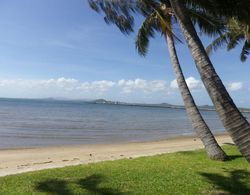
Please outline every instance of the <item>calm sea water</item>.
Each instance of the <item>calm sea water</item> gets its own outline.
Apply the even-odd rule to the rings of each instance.
[[[126,106],[112,105],[94,104],[77,101],[39,100],[15,99],[0,99],[0,148],[31,147],[59,145],[84,144],[109,143],[129,142],[155,140],[182,135],[190,135],[194,133],[184,110],[178,109]],[[217,133],[224,131],[222,126],[215,112],[213,111],[202,111],[202,114],[213,131]],[[250,113],[243,114],[250,119]]]

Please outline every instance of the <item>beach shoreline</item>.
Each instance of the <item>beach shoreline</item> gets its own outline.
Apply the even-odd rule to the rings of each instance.
[[[153,141],[134,142],[115,144],[99,144],[81,145],[51,146],[45,147],[23,148],[0,149],[0,176],[4,176],[32,171],[76,165],[93,163],[112,160],[133,158],[145,156],[149,156],[180,151],[188,151],[203,148],[201,141],[195,136],[178,136],[178,137]],[[227,134],[223,133],[215,136],[220,145],[227,144],[233,144],[232,140]]]
[[[68,144],[44,145],[35,145],[29,146],[11,147],[5,147],[1,148],[0,146],[0,151],[9,150],[25,150],[30,149],[49,148],[53,148],[68,147],[66,148],[74,147],[93,146],[114,145],[129,144],[134,143],[134,144],[138,143],[142,143],[159,142],[169,140],[181,140],[185,138],[187,138],[200,139],[194,134],[182,134],[178,135],[174,135],[160,138],[155,138],[148,140],[148,139],[136,141],[124,141],[124,140],[119,142],[115,140],[114,141],[112,144],[107,142],[95,143],[96,142],[85,144]],[[216,136],[221,136],[228,135],[228,133],[224,131],[225,132],[215,133],[213,134]]]

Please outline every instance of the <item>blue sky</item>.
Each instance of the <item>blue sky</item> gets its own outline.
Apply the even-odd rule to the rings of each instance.
[[[125,36],[114,26],[106,26],[102,16],[91,10],[85,0],[9,0],[0,0],[0,97],[40,98],[47,97],[62,97],[76,99],[87,99],[104,98],[132,102],[166,102],[176,104],[183,104],[176,85],[175,80],[164,39],[159,35],[151,41],[149,53],[146,58],[139,56],[136,52],[134,43],[135,35]],[[237,105],[250,107],[250,80],[249,76],[250,68],[250,60],[242,64],[239,59],[240,47],[228,53],[222,49],[210,56],[217,71],[235,101]],[[183,70],[198,104],[211,104],[209,99],[200,81],[199,75],[196,70],[192,59],[185,45],[179,44],[177,47]],[[210,39],[201,37],[205,44],[209,43]]]

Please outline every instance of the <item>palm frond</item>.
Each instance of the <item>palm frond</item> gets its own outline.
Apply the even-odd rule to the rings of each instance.
[[[143,56],[147,56],[146,55],[148,51],[149,43],[149,39],[154,37],[155,33],[156,22],[157,22],[154,14],[152,14],[146,18],[142,24],[140,28],[136,37],[136,41],[135,42],[136,48],[139,54]]]
[[[104,13],[104,19],[107,24],[114,24],[119,28],[122,33],[127,34],[133,32],[134,20],[133,14],[135,13],[137,9],[135,0],[125,0],[127,1],[121,0],[88,0],[90,7],[95,11],[99,13],[101,12]]]
[[[136,4],[139,11],[144,17],[149,17],[147,16],[151,15],[154,10],[158,5],[158,3],[154,0],[136,0]]]
[[[250,5],[250,1],[248,0],[185,0],[186,5],[193,7],[197,9],[204,10],[209,13],[216,16],[229,17],[236,17],[239,21],[244,22],[249,22]]]
[[[242,42],[245,42],[241,52],[240,57],[241,61],[245,61],[247,58],[248,53],[249,55],[249,46],[250,40],[249,42],[248,35],[249,31],[248,30],[248,25],[239,21],[237,18],[233,17],[233,18],[228,19],[226,27],[226,32],[222,34],[213,41],[206,49],[206,50],[209,55],[212,51],[216,51],[217,49],[226,45],[226,47],[228,51],[234,48]]]
[[[227,49],[228,51],[234,48],[239,44],[241,43],[239,42],[242,42],[245,38],[243,34],[231,34],[229,35],[233,35],[229,37],[229,40],[227,45]]]
[[[244,62],[247,60],[247,57],[250,53],[250,41],[248,41],[246,40],[242,49],[240,56],[241,61]]]
[[[206,12],[201,10],[197,10],[192,8],[188,8],[187,10],[189,14],[192,21],[193,21],[194,25],[197,24],[201,32],[204,33],[209,36],[215,36],[224,32],[226,28],[226,23],[225,19],[216,17],[211,15]]]
[[[162,31],[163,34],[171,37],[176,41],[182,43],[182,42],[178,37],[173,31],[172,26],[172,22],[171,20],[172,16],[170,15],[168,15],[164,17],[161,15],[159,11],[155,10],[155,12],[157,16],[157,18],[159,22],[158,22]]]
[[[228,43],[228,39],[229,33],[225,33],[215,39],[214,41],[213,39],[213,42],[207,46],[206,51],[208,55],[211,55],[211,53],[216,51],[220,48],[227,45]]]

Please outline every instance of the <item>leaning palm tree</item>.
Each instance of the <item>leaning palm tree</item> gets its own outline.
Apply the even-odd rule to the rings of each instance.
[[[238,20],[235,18],[230,18],[227,24],[227,28],[228,30],[218,36],[206,49],[207,53],[210,54],[214,51],[215,51],[219,48],[226,46],[226,47],[228,51],[236,47],[239,43],[243,42],[243,46],[241,50],[240,57],[241,61],[244,62],[247,60],[247,56],[249,55],[250,51],[250,25],[242,23]]]
[[[150,4],[145,4],[145,1],[141,0],[139,5],[140,11],[146,17],[141,27],[138,32],[137,37],[136,45],[137,49],[140,54],[145,56],[148,50],[149,38],[154,36],[155,31],[160,31],[166,38],[170,56],[177,79],[178,86],[181,92],[187,113],[191,121],[192,125],[196,132],[196,133],[203,143],[210,159],[217,160],[225,160],[227,156],[218,144],[209,128],[205,122],[197,107],[188,87],[179,62],[175,47],[174,39],[179,40],[174,34],[172,30],[172,12],[170,7],[163,4],[159,4],[155,2]],[[110,4],[106,4],[108,9],[105,9],[105,4],[101,4],[101,7],[106,15],[105,19],[111,18],[113,22],[123,18],[123,22],[127,24],[124,19],[128,16],[117,15],[117,11],[112,13],[112,10]],[[119,21],[114,23],[120,28],[122,32],[129,32]],[[98,4],[93,4],[92,0],[92,7],[97,8]],[[131,24],[132,18],[128,17],[130,21],[127,22]],[[123,5],[123,10],[125,8],[130,8]],[[204,19],[205,15],[199,19]],[[196,16],[196,20],[200,18]],[[132,31],[132,28],[129,29]],[[117,5],[115,8],[117,9]],[[130,25],[126,25],[130,27]]]
[[[193,24],[190,19],[189,14],[186,10],[185,6],[178,0],[169,0],[179,23],[194,59],[201,76],[201,78],[213,102],[221,120],[225,128],[229,133],[243,155],[250,161],[250,126],[247,120],[244,118],[235,105],[219,77],[216,73],[196,32]],[[224,16],[237,16],[240,21],[245,21],[249,20],[249,0],[244,0],[240,1],[234,0],[224,0],[219,1],[213,0],[186,0],[187,2],[191,1],[194,6],[197,10],[208,10],[215,15],[219,13]],[[124,25],[129,29],[133,23],[133,19],[130,15],[131,12],[135,12],[136,8],[132,4],[136,1],[130,0],[126,1],[118,0],[99,0],[101,4],[100,8],[93,4],[92,4],[92,8],[97,10],[100,9],[106,14],[105,18],[106,22],[113,22],[119,27],[122,32],[127,33],[124,29]],[[144,0],[150,2],[161,2],[166,3],[168,0]],[[216,7],[210,6],[211,2],[215,3]],[[235,9],[234,3],[239,9]],[[90,3],[94,1],[89,0]],[[224,2],[227,1],[227,4]]]
[[[238,109],[230,96],[221,80],[217,74],[211,62],[201,41],[199,38],[185,6],[182,1],[178,0],[169,0],[179,24],[195,62],[197,68],[200,74],[205,87],[207,90],[210,97],[213,102],[221,120],[225,128],[229,133],[243,155],[250,163],[250,126],[248,122]]]
[[[137,35],[136,45],[139,53],[145,55],[148,47],[149,37],[152,37],[154,31],[160,31],[164,36],[166,40],[172,64],[176,77],[177,83],[181,93],[185,106],[188,115],[192,125],[197,135],[201,140],[205,148],[210,159],[217,160],[225,160],[227,156],[218,144],[208,126],[205,122],[196,105],[191,93],[185,80],[185,78],[181,68],[175,47],[174,39],[179,39],[174,34],[172,28],[172,17],[171,7],[161,6],[158,6],[164,9],[156,11],[156,8],[153,13],[150,13],[148,17],[144,21]],[[164,14],[161,13],[163,10]]]

